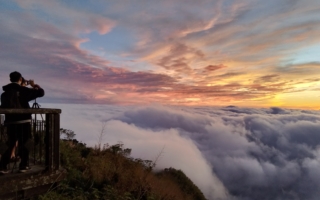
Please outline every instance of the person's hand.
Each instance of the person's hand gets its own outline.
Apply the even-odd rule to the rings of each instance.
[[[37,90],[37,89],[41,88],[38,84],[34,84],[34,87],[33,88]]]
[[[35,84],[34,85],[34,80],[31,80],[29,81],[31,86],[34,88]]]

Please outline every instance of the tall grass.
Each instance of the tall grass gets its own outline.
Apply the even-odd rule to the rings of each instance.
[[[190,199],[201,200],[205,198],[199,189],[184,175],[182,171],[171,168],[162,171],[158,173],[152,172],[156,163],[154,161],[130,158],[131,149],[124,148],[124,144],[106,145],[102,148],[89,148],[84,144],[71,139],[61,141],[61,166],[67,170],[67,178],[59,184],[56,188],[53,188],[45,194],[35,199],[42,200],[61,199],[90,200],[94,199],[117,200],[188,200]]]

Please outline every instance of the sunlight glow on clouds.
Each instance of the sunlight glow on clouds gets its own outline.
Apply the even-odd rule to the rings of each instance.
[[[47,90],[46,102],[137,104],[154,103],[196,105],[237,105],[272,106],[273,99],[285,94],[298,97],[307,92],[313,91],[314,87],[301,87],[301,83],[312,84],[320,75],[318,53],[320,29],[320,3],[315,0],[301,1],[273,0],[267,2],[256,0],[241,2],[233,0],[175,1],[149,1],[143,3],[137,0],[116,2],[96,1],[89,2],[79,1],[25,1],[17,0],[11,2],[1,3],[1,21],[0,46],[1,84],[7,84],[9,73],[14,70],[21,71],[24,76],[34,79]],[[299,101],[299,105],[292,103],[289,107],[318,108],[307,101]],[[102,90],[108,90],[112,96],[98,93]],[[171,90],[163,90],[164,86]]]

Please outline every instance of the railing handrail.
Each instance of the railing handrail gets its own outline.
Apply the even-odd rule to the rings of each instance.
[[[43,108],[28,108],[24,109],[12,108],[0,108],[0,114],[61,114],[61,109]]]

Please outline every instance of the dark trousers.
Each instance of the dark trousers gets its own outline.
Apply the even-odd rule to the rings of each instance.
[[[7,149],[1,157],[0,166],[2,169],[6,169],[8,164],[9,164],[12,151],[18,140],[18,156],[20,156],[21,160],[19,167],[19,168],[23,168],[27,166],[28,166],[29,160],[29,149],[26,145],[26,144],[31,138],[31,124],[29,123],[25,123],[21,124],[13,124],[7,125],[8,142],[7,140],[8,147]]]

